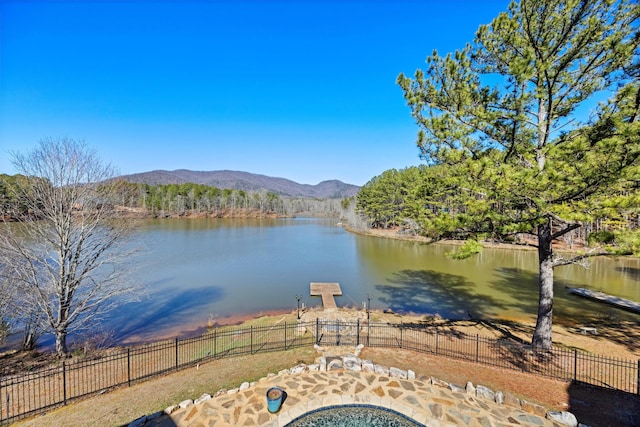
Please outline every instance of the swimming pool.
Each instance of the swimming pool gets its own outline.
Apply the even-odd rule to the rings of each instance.
[[[368,405],[341,405],[339,406],[331,406],[315,410],[307,413],[295,419],[286,425],[288,427],[423,427],[423,425],[398,412],[388,409],[376,406]]]

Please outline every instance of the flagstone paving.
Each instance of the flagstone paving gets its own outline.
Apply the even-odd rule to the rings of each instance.
[[[373,405],[393,410],[429,427],[465,426],[560,426],[569,424],[544,418],[548,416],[573,416],[568,413],[549,413],[542,407],[519,400],[513,396],[496,392],[468,383],[466,387],[461,387],[432,378],[415,378],[415,373],[376,365],[372,362],[358,359],[356,353],[342,358],[326,354],[313,365],[300,365],[276,374],[271,374],[253,383],[245,383],[233,390],[221,390],[213,396],[205,395],[195,401],[188,400],[155,415],[134,421],[131,425],[163,427],[176,426],[202,427],[247,426],[279,427],[310,411],[329,406],[356,404]],[[267,410],[266,391],[275,385],[285,391],[285,399],[279,412],[274,414]]]

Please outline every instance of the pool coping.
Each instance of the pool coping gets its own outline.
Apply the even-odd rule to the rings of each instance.
[[[345,408],[367,408],[374,409],[378,411],[391,414],[395,417],[400,418],[409,422],[413,425],[420,425],[417,421],[399,412],[392,409],[370,404],[358,403],[348,404],[335,405],[327,406],[309,411],[293,419],[287,424],[302,421],[308,416],[312,416],[321,412],[329,410]]]

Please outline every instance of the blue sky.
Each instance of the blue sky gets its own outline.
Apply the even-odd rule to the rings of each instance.
[[[459,48],[472,39],[479,25],[490,21],[507,6],[508,1],[449,0],[343,1],[182,1],[120,0],[116,1],[0,0],[0,173],[16,174],[10,160],[12,152],[28,152],[44,137],[83,139],[123,174],[161,169],[238,170],[290,179],[310,185],[333,178],[361,186],[384,170],[420,164],[415,143],[416,127],[395,80],[399,73],[412,74],[435,48],[442,54]]]

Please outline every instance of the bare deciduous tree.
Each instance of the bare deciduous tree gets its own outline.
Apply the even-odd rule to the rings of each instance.
[[[141,291],[125,279],[125,261],[135,250],[128,238],[132,229],[131,221],[119,218],[112,200],[115,181],[110,179],[115,175],[111,166],[104,164],[84,142],[64,138],[42,140],[34,150],[27,154],[13,153],[13,163],[17,170],[28,178],[14,189],[28,209],[27,214],[18,217],[17,222],[4,225],[0,233],[0,263],[3,267],[3,278],[17,288],[21,294],[20,311],[38,322],[40,327],[55,335],[56,353],[60,356],[67,354],[67,336],[72,331],[97,325],[104,314],[116,306],[137,298]]]
[[[14,298],[13,288],[10,288],[5,281],[0,281],[0,343],[3,343],[9,331],[11,325],[11,321],[14,317],[11,308],[11,304]]]

